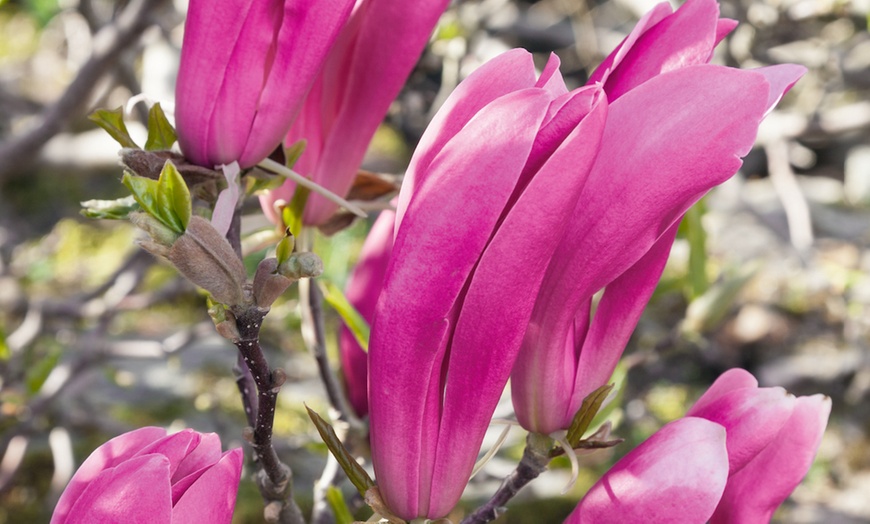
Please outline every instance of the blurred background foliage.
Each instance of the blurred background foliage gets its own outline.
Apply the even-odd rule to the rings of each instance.
[[[824,393],[834,399],[832,419],[812,471],[775,518],[781,522],[870,523],[870,259],[870,43],[867,24],[870,0],[723,0],[722,15],[742,22],[717,50],[716,62],[746,68],[785,62],[803,63],[810,71],[767,120],[739,176],[709,195],[687,215],[663,278],[629,346],[616,380],[620,393],[609,407],[616,434],[627,439],[625,446],[584,456],[580,481],[564,496],[569,467],[561,461],[519,495],[502,522],[559,522],[582,494],[612,462],[663,424],[678,417],[722,371],[738,365],[752,371],[764,386],[782,386],[796,394]],[[56,104],[81,72],[98,43],[94,36],[131,5],[105,0],[0,0],[0,523],[46,522],[71,473],[96,446],[120,432],[146,424],[220,432],[225,446],[240,446],[244,415],[231,371],[236,349],[215,334],[201,293],[134,245],[135,234],[128,224],[84,219],[78,215],[80,200],[124,197],[114,142],[84,118],[95,107],[115,108],[141,93],[171,110],[185,2],[150,0],[150,25],[77,95],[76,104],[58,114]],[[483,61],[515,45],[534,51],[541,66],[551,51],[559,54],[570,87],[579,85],[654,3],[646,0],[471,0],[454,2],[371,146],[365,168],[400,175],[430,116],[458,82]],[[262,336],[271,363],[284,368],[290,377],[281,394],[275,430],[279,453],[293,466],[300,503],[310,509],[312,486],[325,462],[325,450],[303,410],[303,401],[322,413],[328,412],[313,359],[303,349],[295,288],[273,307]],[[370,223],[362,221],[331,237],[317,236],[314,250],[326,261],[324,279],[343,287]],[[514,429],[508,444],[467,489],[468,506],[489,496],[521,456],[523,435]],[[242,482],[235,522],[260,522],[262,503],[252,482]],[[252,200],[243,228],[251,232],[269,229]],[[131,133],[143,135],[141,103],[127,115]],[[327,310],[331,356],[335,357],[336,314]],[[496,416],[511,416],[507,399]],[[38,141],[25,139],[48,129]]]

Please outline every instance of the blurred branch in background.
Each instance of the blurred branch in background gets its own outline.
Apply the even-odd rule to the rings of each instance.
[[[45,144],[59,132],[63,130],[73,118],[80,117],[89,111],[88,101],[101,78],[116,67],[124,51],[137,43],[143,32],[153,24],[166,0],[133,0],[117,17],[115,21],[99,30],[94,36],[92,55],[79,71],[62,96],[42,113],[33,127],[0,143],[0,179],[25,168]],[[125,65],[121,70],[130,72]]]

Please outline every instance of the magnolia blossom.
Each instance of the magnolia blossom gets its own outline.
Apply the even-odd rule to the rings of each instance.
[[[569,524],[643,522],[653,524],[716,524],[769,522],[772,515],[805,476],[819,447],[831,408],[830,399],[821,395],[794,398],[781,388],[758,388],[756,378],[742,369],[733,369],[723,374],[697,402],[684,418],[667,425],[616,463],[590,490],[565,522]]]
[[[714,0],[689,0],[673,14],[668,4],[661,4],[644,17],[628,37],[593,74],[590,82],[602,86],[611,104],[598,155],[575,208],[564,218],[569,225],[549,265],[511,377],[513,402],[519,422],[527,429],[544,434],[567,428],[585,396],[607,382],[661,274],[683,214],[710,189],[735,174],[754,143],[759,123],[806,69],[790,64],[745,71],[708,64],[714,47],[735,24],[718,18],[718,6]],[[592,315],[593,296],[604,288],[603,296]]]
[[[448,0],[432,0],[421,2],[386,0],[358,0],[350,19],[338,38],[299,115],[286,137],[285,144],[289,146],[300,140],[306,140],[305,150],[294,166],[295,170],[335,193],[344,196],[354,181],[370,140],[418,59]],[[315,225],[324,223],[336,211],[336,205],[317,194],[310,194],[303,218],[305,223]],[[275,223],[282,223],[273,205],[278,201],[290,201],[296,184],[288,180],[282,187],[266,194],[261,199],[264,211]]]
[[[467,483],[489,421],[509,375],[523,333],[519,327],[527,324],[544,270],[566,227],[565,218],[575,206],[584,180],[596,156],[607,113],[607,102],[598,86],[568,92],[558,72],[558,61],[554,56],[538,79],[530,53],[516,49],[485,65],[460,84],[430,124],[413,158],[399,197],[394,244],[373,324],[369,349],[369,409],[373,463],[380,491],[391,511],[404,519],[443,517],[453,508]]]
[[[384,210],[380,215],[372,227],[362,248],[359,259],[347,283],[345,295],[348,300],[368,323],[372,324],[379,295],[383,285],[386,270],[392,250],[395,213],[390,210]],[[348,327],[342,326],[340,334],[339,347],[344,380],[350,402],[357,415],[362,417],[368,414],[367,381],[367,356]]]
[[[51,524],[107,522],[142,523],[188,523],[192,522],[229,523],[232,518],[243,459],[241,447],[222,453],[219,437],[215,433],[203,434],[188,429],[169,436],[164,428],[146,427],[116,437],[96,449],[79,468],[62,494],[51,519]]]
[[[268,156],[283,140],[353,5],[353,0],[227,0],[219,2],[191,0],[188,11],[176,90],[176,122],[179,143],[186,158],[197,164],[212,167],[237,161],[244,168],[253,166]]]

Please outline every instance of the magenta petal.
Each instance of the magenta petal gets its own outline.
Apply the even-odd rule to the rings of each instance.
[[[138,455],[154,454],[155,453],[164,455],[170,460],[170,477],[174,476],[177,469],[181,463],[199,444],[201,440],[201,434],[191,429],[186,429],[176,433],[165,437],[147,446],[140,451]]]
[[[745,388],[757,388],[758,384],[757,380],[752,374],[745,370],[740,368],[732,368],[719,376],[715,381],[695,403],[692,407],[686,414],[686,416],[697,416],[695,414],[706,408],[711,404],[730,391]]]
[[[718,3],[714,0],[689,0],[675,12],[642,34],[628,51],[623,51],[624,56],[605,81],[605,88],[611,101],[615,100],[644,82],[661,74],[690,66],[708,63],[715,45],[719,10]]]
[[[506,383],[524,334],[522,327],[527,325],[546,266],[566,226],[564,217],[574,207],[596,156],[607,113],[606,99],[599,97],[592,109],[563,141],[561,135],[550,147],[559,146],[535,175],[501,225],[481,258],[467,291],[453,337],[445,387],[430,510],[430,517],[445,516],[458,501],[475,461],[487,427]],[[475,402],[467,402],[472,394]]]
[[[173,484],[179,479],[199,470],[204,467],[212,465],[219,460],[222,455],[220,437],[215,433],[202,433],[199,443],[194,449],[181,460],[172,477]]]
[[[241,167],[249,167],[266,157],[281,143],[322,65],[341,28],[347,19],[354,4],[353,0],[285,0],[275,44],[275,49],[258,49],[259,53],[273,59],[269,66],[259,99],[256,114],[250,129],[250,135],[239,161]],[[232,104],[232,97],[225,92],[225,101]],[[247,57],[239,56],[239,64],[243,66]],[[247,88],[243,80],[239,87]]]
[[[172,523],[181,524],[200,522],[212,524],[219,524],[230,523],[232,519],[241,472],[243,459],[242,448],[236,448],[225,453],[218,462],[207,469],[184,493],[175,505],[172,514]]]
[[[636,264],[607,286],[595,312],[589,332],[585,339],[576,341],[581,347],[570,402],[561,428],[567,427],[586,396],[609,380],[650,298],[655,290],[670,254],[679,223],[675,223],[655,243],[647,253]]]
[[[96,523],[169,524],[172,512],[170,489],[169,461],[165,456],[154,454],[134,457],[116,467],[105,470],[92,480],[71,509],[66,519],[52,517],[52,522],[92,524]]]
[[[781,388],[742,388],[730,391],[698,409],[692,409],[689,414],[719,423],[726,428],[728,439],[727,443],[731,476],[739,471],[775,439],[790,416],[796,404],[796,398]]]
[[[358,261],[348,281],[345,293],[347,299],[370,325],[373,323],[378,298],[383,287],[387,268],[392,251],[395,214],[392,210],[383,210],[374,224],[365,241]],[[368,414],[367,381],[367,355],[359,345],[347,326],[342,326],[339,344],[342,370],[350,402],[356,413],[361,417]]]
[[[350,34],[343,32],[325,67],[323,81],[332,91],[328,97],[336,99],[337,111],[331,115],[328,109],[323,110],[330,126],[316,170],[311,174],[314,181],[340,195],[346,194],[353,182],[370,140],[418,59],[435,25],[446,6],[448,0],[432,0],[424,2],[410,2],[390,0],[367,0],[359,4],[350,22],[357,30]],[[306,207],[305,222],[315,224],[326,221],[337,207],[318,194],[312,194]]]
[[[396,225],[398,231],[411,198],[430,175],[429,165],[444,146],[450,140],[485,106],[498,98],[521,89],[533,87],[536,83],[536,75],[532,55],[523,49],[514,49],[500,55],[481,66],[455,88],[427,127],[409,164],[398,199]]]
[[[728,473],[728,465],[725,447],[725,430],[719,425],[702,419],[689,417],[681,419],[666,425],[619,461],[592,487],[565,522],[569,524],[621,524],[634,523],[655,524],[704,524],[712,514],[724,490]]]
[[[85,460],[73,476],[60,498],[53,513],[52,522],[63,522],[65,517],[91,481],[95,478],[104,470],[113,468],[139,453],[141,449],[166,436],[166,430],[158,427],[145,427],[121,435],[110,440],[99,447]]]
[[[716,511],[710,521],[712,524],[769,522],[774,512],[791,493],[808,471],[820,444],[831,409],[831,399],[818,395],[808,397],[800,397],[789,419],[773,442],[740,471],[731,477]]]
[[[755,72],[760,73],[765,76],[770,85],[770,90],[767,105],[767,112],[769,113],[784,95],[808,70],[803,66],[792,64],[782,64],[773,66],[765,67],[753,70]]]

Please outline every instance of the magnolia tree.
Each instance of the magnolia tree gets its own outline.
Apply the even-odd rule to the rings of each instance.
[[[787,64],[747,71],[709,64],[715,47],[737,24],[720,16],[716,0],[689,0],[675,12],[666,2],[652,9],[581,87],[568,89],[555,54],[538,73],[529,52],[518,48],[496,57],[468,76],[447,98],[419,141],[395,199],[389,185],[362,193],[387,204],[373,226],[337,310],[347,324],[340,335],[342,381],[335,380],[323,349],[322,292],[312,281],[324,267],[310,244],[312,227],[339,230],[364,213],[352,192],[372,177],[359,169],[370,140],[420,55],[448,1],[332,0],[190,1],[178,75],[173,126],[156,103],[150,110],[148,143],[141,150],[127,134],[120,112],[98,111],[92,118],[121,142],[128,199],[90,204],[90,216],[128,219],[142,230],[141,247],[166,261],[209,294],[208,307],[218,333],[238,347],[237,382],[249,425],[242,430],[268,522],[307,522],[293,498],[292,473],[272,445],[277,394],[288,376],[264,358],[259,332],[273,302],[295,281],[316,335],[316,355],[335,416],[332,425],[309,409],[313,423],[349,480],[374,513],[370,521],[483,523],[495,519],[514,495],[548,468],[552,459],[566,455],[576,472],[582,456],[623,443],[596,414],[612,396],[611,377],[662,273],[682,217],[708,190],[734,176],[752,146],[762,120],[805,71]],[[749,372],[734,368],[717,379],[684,417],[668,424],[623,456],[579,501],[566,522],[741,523],[767,522],[809,470],[828,419],[831,401],[819,395],[795,398],[780,388],[761,388]],[[56,507],[52,522],[230,522],[244,462],[240,448],[223,452],[217,435],[143,427],[102,444],[79,468]],[[516,423],[528,432],[523,459],[484,505],[464,515],[454,510],[475,470],[486,431],[509,380]],[[244,267],[240,222],[242,203],[257,194],[264,213],[282,234],[252,275]],[[329,510],[339,523],[351,519],[341,496],[331,496]]]

